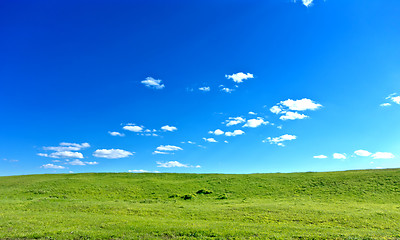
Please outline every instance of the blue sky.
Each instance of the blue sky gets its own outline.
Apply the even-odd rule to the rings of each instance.
[[[400,9],[400,2],[395,0],[347,1],[342,0],[210,1],[6,1],[0,2],[0,175],[83,172],[136,172],[245,173],[268,172],[323,171],[400,167],[400,94]]]

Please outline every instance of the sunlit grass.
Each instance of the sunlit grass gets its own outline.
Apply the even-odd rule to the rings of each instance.
[[[266,174],[238,175],[196,174],[149,174],[113,173],[17,176],[0,178],[0,239],[11,238],[98,239],[137,239],[170,238],[185,239],[189,238],[238,239],[249,239],[253,238],[266,239],[396,239],[400,238],[400,169],[376,170],[320,173]]]

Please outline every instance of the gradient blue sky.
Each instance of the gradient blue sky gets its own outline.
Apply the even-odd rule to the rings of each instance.
[[[21,1],[2,0],[0,7],[0,175],[32,174],[41,173],[153,171],[165,172],[230,173],[317,171],[400,167],[400,97],[396,93],[400,91],[400,0],[321,0],[227,1]],[[231,117],[239,119],[237,125],[227,124]]]

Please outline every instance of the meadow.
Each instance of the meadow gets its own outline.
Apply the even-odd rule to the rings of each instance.
[[[98,173],[33,175],[0,177],[0,239],[207,239],[400,239],[400,169],[388,169],[317,173],[259,174],[236,175],[216,174],[131,173]]]

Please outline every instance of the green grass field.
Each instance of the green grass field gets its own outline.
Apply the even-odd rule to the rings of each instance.
[[[0,239],[152,239],[156,238],[167,239],[321,239],[400,239],[400,169],[375,170],[317,173],[266,174],[236,175],[210,174],[158,174],[108,173],[39,175],[0,177]]]

